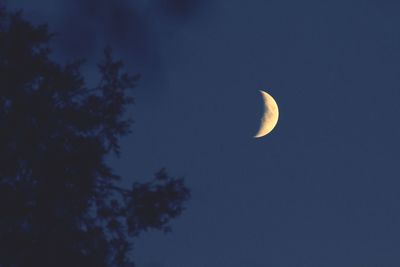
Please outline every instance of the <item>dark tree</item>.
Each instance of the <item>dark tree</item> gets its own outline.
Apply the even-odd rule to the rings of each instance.
[[[80,70],[81,62],[62,65],[50,59],[49,41],[52,37],[45,26],[34,26],[17,14],[8,13],[5,9],[0,9],[0,267],[23,267],[28,266],[43,267],[132,266],[127,255],[132,245],[132,238],[149,229],[169,231],[169,222],[182,212],[184,202],[189,198],[189,192],[181,178],[170,177],[164,170],[159,171],[149,183],[133,183],[132,188],[121,188],[118,183],[120,179],[105,162],[105,157],[111,153],[119,154],[119,138],[129,133],[131,121],[124,116],[124,110],[133,102],[130,91],[136,84],[139,77],[121,73],[122,63],[112,59],[110,50],[106,49],[104,59],[98,66],[101,77],[99,85],[88,89]]]

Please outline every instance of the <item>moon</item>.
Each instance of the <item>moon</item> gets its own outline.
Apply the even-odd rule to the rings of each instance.
[[[257,133],[254,137],[255,138],[259,138],[264,136],[268,134],[273,130],[276,125],[278,121],[279,115],[279,111],[278,106],[276,102],[272,96],[265,92],[260,90],[260,92],[263,98],[264,106],[264,113],[262,118],[261,121],[260,127]]]

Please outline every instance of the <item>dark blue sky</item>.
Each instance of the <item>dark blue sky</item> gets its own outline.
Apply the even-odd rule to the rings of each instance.
[[[123,140],[123,157],[114,166],[130,183],[136,177],[147,177],[164,165],[172,174],[185,176],[193,194],[187,210],[173,225],[173,233],[166,236],[157,232],[144,235],[137,241],[134,255],[139,267],[307,267],[400,266],[400,27],[400,2],[387,0],[353,1],[226,0],[210,1],[178,0],[100,1],[7,0],[10,6],[25,8],[27,16],[39,22],[49,21],[53,29],[61,33],[55,43],[59,56],[96,58],[105,43],[111,43],[130,69],[143,73],[142,85],[137,90],[137,105],[131,110],[136,121],[133,134]],[[275,130],[265,138],[253,140],[262,111],[262,101],[258,89],[265,89],[274,96],[280,106],[280,120]]]

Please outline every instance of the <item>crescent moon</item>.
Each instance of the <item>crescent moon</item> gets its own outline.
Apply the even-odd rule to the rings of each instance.
[[[279,111],[278,106],[276,102],[272,96],[265,92],[260,90],[260,92],[263,98],[264,106],[264,112],[263,116],[261,120],[261,124],[259,130],[255,136],[253,137],[255,138],[259,138],[264,136],[271,132],[277,124],[279,116]]]

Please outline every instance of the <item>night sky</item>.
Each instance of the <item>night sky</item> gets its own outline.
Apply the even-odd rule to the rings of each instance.
[[[120,160],[110,159],[114,168],[129,184],[136,179],[146,179],[163,166],[173,175],[184,176],[193,195],[183,215],[172,224],[173,232],[167,235],[157,232],[144,233],[136,242],[133,257],[140,267],[348,267],[400,266],[400,2],[393,0],[350,1],[220,0],[139,0],[135,1],[63,0],[7,0],[8,8],[24,8],[26,17],[37,23],[49,22],[51,31],[59,32],[53,41],[54,57],[61,60],[85,57],[89,60],[85,67],[89,83],[95,76],[95,64],[106,44],[111,45],[130,71],[142,74],[143,78],[135,92],[136,104],[130,111],[135,121],[132,134],[122,140],[122,156]],[[280,120],[272,133],[261,139],[254,139],[263,110],[259,89],[268,91],[277,100],[280,110]]]

